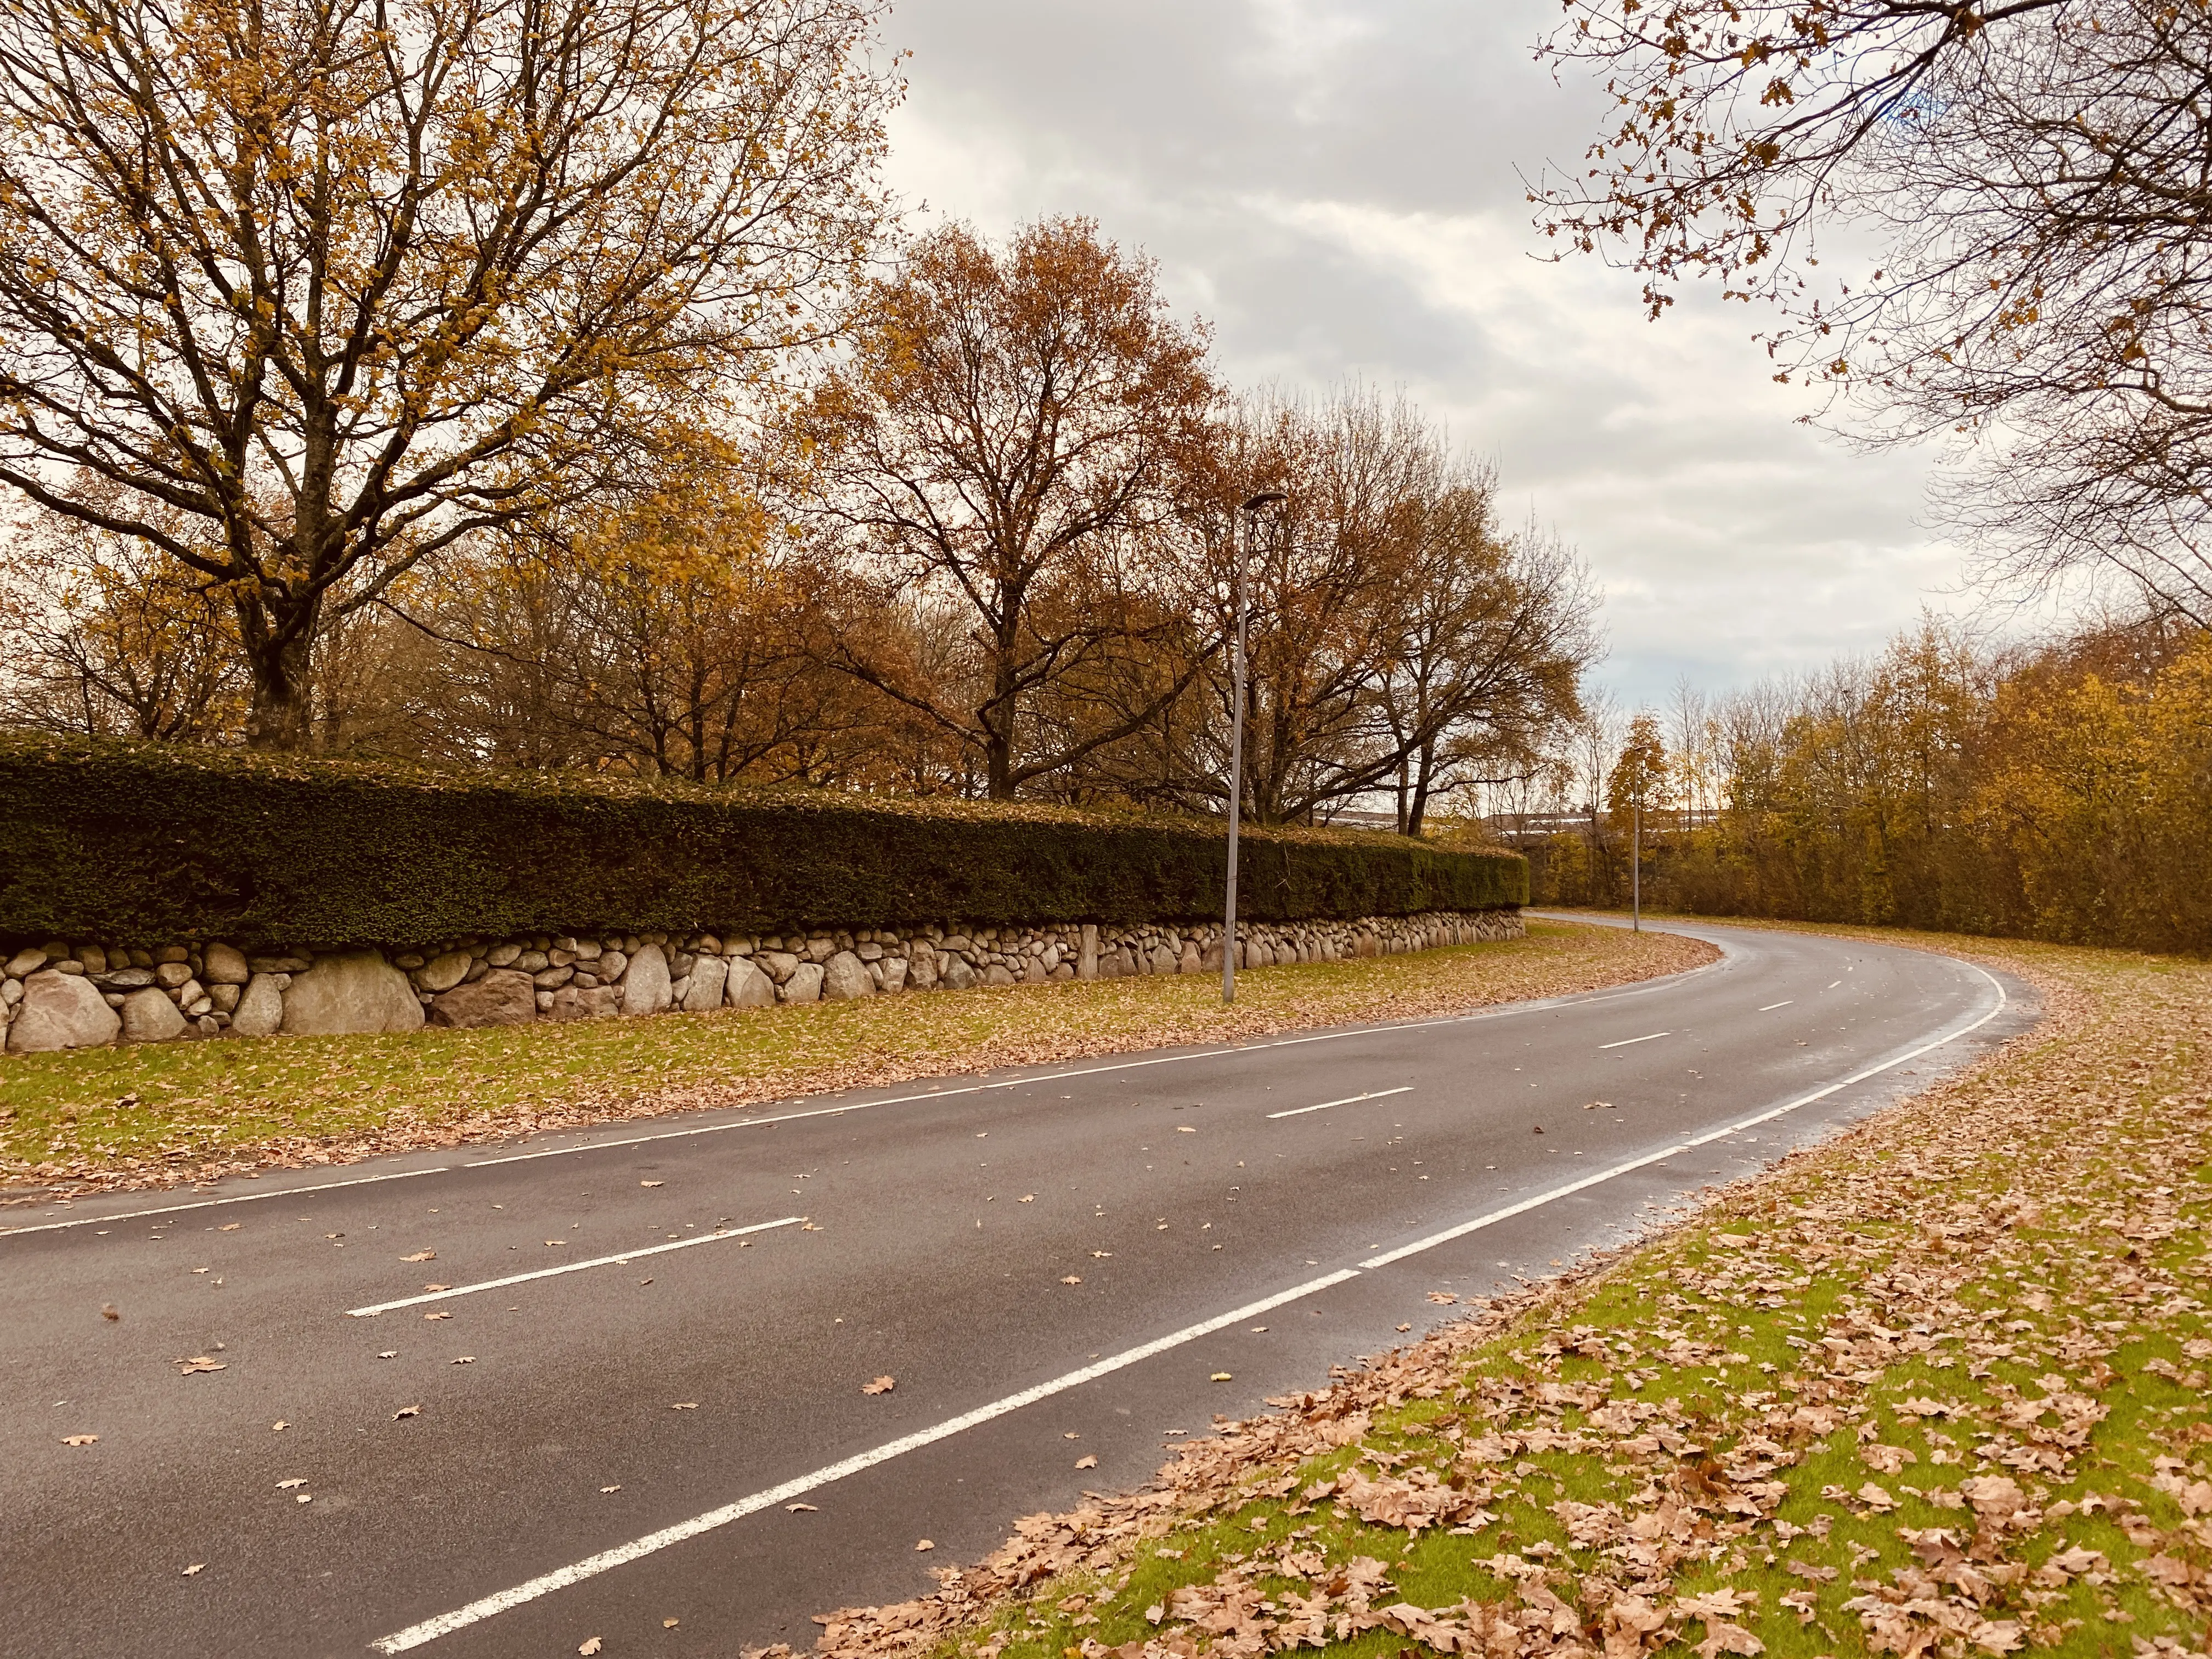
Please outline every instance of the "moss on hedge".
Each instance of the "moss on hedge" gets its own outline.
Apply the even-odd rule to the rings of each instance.
[[[412,945],[471,934],[699,929],[776,933],[825,927],[1182,920],[1218,913],[1223,901],[1224,832],[1204,820],[1150,819],[1044,806],[726,788],[563,774],[451,772],[395,763],[325,761],[179,746],[0,733],[0,935],[16,940],[59,938],[140,945],[219,938],[246,946]],[[1267,830],[1244,836],[1240,912],[1258,921],[1489,908],[1526,902],[1527,867],[1517,855],[1449,852],[1395,836],[1330,830]]]

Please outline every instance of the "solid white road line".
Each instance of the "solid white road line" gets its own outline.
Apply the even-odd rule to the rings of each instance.
[[[137,1211],[91,1215],[69,1220],[0,1229],[0,1238],[178,1212],[186,1211],[324,1192],[341,1188],[410,1178],[447,1171],[453,1166],[436,1166],[419,1170],[390,1172],[303,1187],[273,1189]]]
[[[805,1217],[791,1217],[734,1229],[719,1228],[712,1232],[618,1254],[580,1261],[470,1285],[456,1286],[347,1310],[348,1316],[364,1317],[401,1308],[443,1300],[529,1281],[550,1278],[605,1266],[621,1264],[701,1244],[804,1223]]]
[[[1771,1005],[1766,1005],[1758,1009],[1757,1012],[1769,1012],[1784,1006],[1790,1006],[1794,1002],[1794,999],[1784,1000]]]
[[[1413,1085],[1397,1088],[1372,1091],[1305,1107],[1267,1114],[1266,1117],[1270,1120],[1283,1118],[1328,1109],[1337,1106],[1397,1095],[1412,1091]]]
[[[407,1651],[494,1615],[903,1455],[1237,1323],[1602,1182],[1801,1108],[1967,1036],[2002,1012],[2008,1000],[2000,981],[1975,966],[1998,994],[1993,1008],[1958,1030],[1790,1102],[1684,1143],[1620,1164],[1365,1261],[1176,1332],[760,1492],[414,1626],[370,1644],[387,1656]]]
[[[378,1182],[619,1148],[908,1103],[1041,1084],[1139,1067],[1212,1059],[1270,1048],[1439,1027],[1598,1004],[1653,994],[1725,964],[1721,962],[1601,994],[1564,996],[1480,1008],[1462,1015],[1388,1024],[1220,1047],[945,1089],[933,1089],[900,1096],[574,1145],[427,1169],[377,1175],[308,1187],[281,1188],[141,1211],[101,1213],[17,1227],[0,1227],[0,1239],[213,1206],[270,1200]]]
[[[1634,1038],[1599,1045],[1601,1051],[1638,1043],[1670,1036],[1671,1031],[1662,1031]]]
[[[372,1643],[374,1650],[387,1655],[404,1652],[551,1592],[672,1546],[1138,1363],[1208,1334],[1358,1276],[1355,1269],[1344,1269],[1140,1345],[951,1419],[523,1583]]]

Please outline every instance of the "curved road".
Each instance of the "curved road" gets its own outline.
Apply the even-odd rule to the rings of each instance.
[[[1939,956],[1810,936],[1680,925],[1725,947],[1724,961],[1669,980],[1470,1015],[994,1074],[227,1185],[216,1194],[128,1195],[8,1215],[0,1231],[0,1626],[10,1656],[564,1655],[599,1634],[608,1655],[726,1655],[758,1641],[811,1642],[810,1613],[928,1589],[925,1569],[994,1548],[1015,1516],[1143,1480],[1177,1431],[1194,1434],[1446,1315],[1425,1292],[1475,1297],[1634,1235],[1647,1214],[1719,1179],[1737,1177],[1960,1065],[2033,1020],[2027,988]]]

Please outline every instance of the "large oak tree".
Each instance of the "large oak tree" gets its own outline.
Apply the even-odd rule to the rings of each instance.
[[[860,269],[884,205],[872,174],[896,83],[866,66],[879,0],[0,0],[0,479],[50,510],[159,549],[229,604],[252,680],[250,742],[292,748],[309,740],[311,651],[329,616],[376,602],[404,573],[467,538],[580,498],[623,466],[627,435],[709,404],[768,356],[823,332],[822,300]]]

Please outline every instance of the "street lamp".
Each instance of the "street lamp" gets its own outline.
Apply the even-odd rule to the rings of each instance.
[[[1237,878],[1243,771],[1243,738],[1245,706],[1247,616],[1247,556],[1260,509],[1287,501],[1285,492],[1266,491],[1253,495],[1241,505],[1248,521],[1244,546],[1239,549],[1237,517],[1232,514],[1230,526],[1231,553],[1236,565],[1231,750],[1229,773],[1229,822],[1224,931],[1223,943],[1223,1000],[1225,1006],[1234,1004],[1237,956]]]

